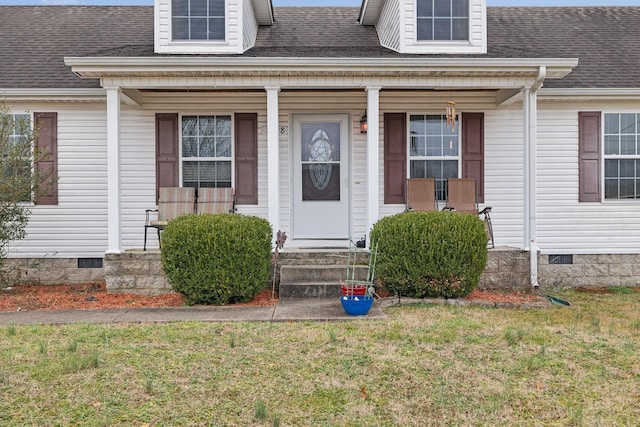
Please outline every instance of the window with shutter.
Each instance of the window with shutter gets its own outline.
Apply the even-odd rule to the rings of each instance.
[[[412,114],[409,118],[409,128],[408,151],[404,127],[406,113],[385,115],[385,141],[392,141],[390,146],[385,145],[385,203],[389,203],[387,189],[389,189],[389,195],[394,194],[396,203],[404,203],[397,194],[404,196],[405,162],[401,172],[394,160],[400,159],[404,162],[404,158],[394,151],[395,144],[399,144],[398,137],[403,138],[403,156],[408,152],[409,160],[409,178],[435,178],[438,201],[446,201],[446,179],[461,177],[475,179],[478,202],[484,202],[484,113],[462,113],[462,126],[456,116],[454,128],[448,127],[445,115],[426,115]]]

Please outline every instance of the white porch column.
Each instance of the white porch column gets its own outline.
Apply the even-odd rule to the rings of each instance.
[[[122,253],[121,227],[121,196],[120,173],[120,100],[121,88],[117,87],[105,87],[106,91],[107,105],[107,200],[108,226],[108,247],[106,253]]]
[[[279,219],[279,204],[280,200],[279,195],[279,167],[279,107],[278,94],[280,90],[280,86],[264,86],[267,93],[267,140],[268,160],[267,165],[268,177],[267,181],[268,187],[268,219],[273,228],[274,238],[280,226]]]
[[[375,223],[379,218],[379,179],[380,175],[379,154],[380,145],[379,128],[379,98],[380,86],[367,86],[367,117],[368,121],[367,142],[367,227],[366,234],[368,234]],[[368,238],[367,244],[371,243]]]

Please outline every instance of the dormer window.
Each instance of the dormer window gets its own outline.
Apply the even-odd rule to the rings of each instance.
[[[172,0],[171,4],[172,24],[172,40],[177,41],[187,40],[206,41],[210,40],[215,41],[224,41],[226,32],[225,25],[225,0]]]
[[[417,0],[417,21],[416,25],[417,31],[417,41],[469,41],[469,0]]]

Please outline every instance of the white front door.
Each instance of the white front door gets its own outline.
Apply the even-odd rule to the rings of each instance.
[[[349,172],[348,115],[299,115],[294,117],[293,148],[293,239],[304,240],[339,240],[348,239],[350,235],[349,196]]]

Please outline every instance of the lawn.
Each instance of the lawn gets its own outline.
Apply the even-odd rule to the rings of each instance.
[[[562,294],[573,306],[526,310],[443,306],[406,306],[387,309],[388,320],[333,323],[194,323],[111,325],[23,326],[12,325],[0,327],[0,426],[172,426],[176,425],[213,426],[377,426],[478,425],[637,426],[640,415],[640,293],[621,288],[614,294],[598,295],[569,292]]]

